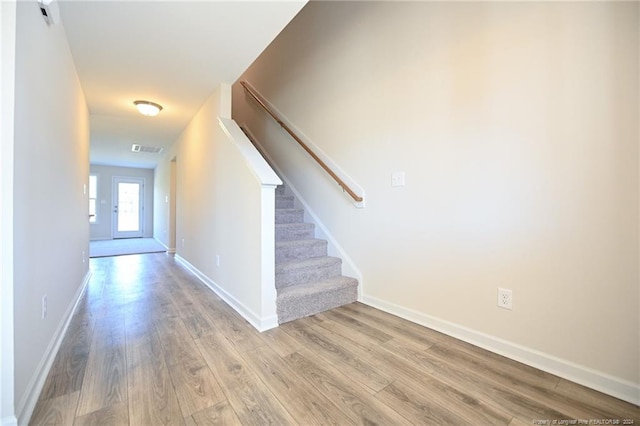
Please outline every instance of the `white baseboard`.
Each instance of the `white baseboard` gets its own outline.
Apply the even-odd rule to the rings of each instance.
[[[637,405],[640,405],[640,385],[594,370],[548,354],[489,335],[407,308],[370,296],[365,295],[362,299],[363,303],[389,313],[440,332],[533,367]]]
[[[82,282],[74,298],[69,305],[40,362],[37,367],[35,372],[27,386],[25,394],[19,403],[16,412],[19,425],[27,425],[32,415],[45,382],[70,323],[71,319],[77,308],[80,299],[85,290],[91,276],[91,270],[87,270]]]
[[[152,238],[162,246],[165,248],[167,254],[175,254],[176,252],[176,248],[170,248],[165,244],[161,241],[154,237],[150,237]]]
[[[182,257],[176,254],[174,259],[190,271],[208,287],[228,304],[255,328],[261,332],[274,328],[278,326],[277,315],[262,318],[234,297]]]

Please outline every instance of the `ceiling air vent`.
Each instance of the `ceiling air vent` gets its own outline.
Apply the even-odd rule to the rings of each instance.
[[[152,153],[156,154],[162,152],[163,148],[161,147],[154,147],[144,146],[137,144],[133,144],[132,147],[132,152],[145,153]]]

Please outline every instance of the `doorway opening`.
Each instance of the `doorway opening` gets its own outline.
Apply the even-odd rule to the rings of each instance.
[[[114,177],[113,182],[113,239],[128,238],[141,238],[143,234],[144,190],[144,178],[132,178]]]

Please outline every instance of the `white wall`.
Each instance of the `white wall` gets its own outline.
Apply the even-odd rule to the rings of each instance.
[[[264,183],[257,178],[243,153],[221,128],[218,118],[231,119],[231,86],[222,83],[212,94],[156,168],[155,205],[155,238],[170,247],[170,201],[166,198],[171,196],[171,163],[174,158],[177,170],[176,187],[176,249],[178,258],[182,260],[257,328],[264,329],[277,324],[275,313],[274,252],[274,184]],[[264,258],[263,244],[265,240],[271,249],[270,257]],[[265,223],[264,210],[271,213]],[[221,260],[218,267],[216,256]]]
[[[90,173],[98,175],[97,222],[90,225],[90,240],[97,240],[111,239],[113,236],[113,202],[112,198],[113,194],[113,177],[127,177],[144,178],[145,182],[143,200],[144,207],[143,220],[143,237],[148,238],[153,237],[154,175],[154,170],[149,169],[96,165],[92,164],[90,167]]]
[[[62,25],[46,26],[36,2],[17,2],[15,98],[14,193],[13,202],[14,224],[14,291],[15,401],[20,424],[26,423],[47,373],[45,365],[53,359],[55,346],[82,286],[88,276],[88,197],[84,192],[88,183],[89,165],[89,128],[88,111]],[[41,319],[41,297],[48,295],[48,313],[46,319]]]
[[[14,123],[15,77],[16,1],[2,1],[0,5],[0,140],[0,337],[0,425],[7,426],[16,424],[14,400],[14,346],[13,249],[13,162],[14,128],[9,124]]]
[[[310,2],[240,79],[247,79],[366,191],[366,208],[358,210],[316,166],[234,85],[234,119],[252,130],[362,272],[364,301],[640,404],[638,197],[638,61],[638,3],[505,2],[449,3],[411,2]],[[498,286],[513,289],[513,311],[498,309],[496,303]],[[391,172],[406,172],[406,187],[391,188]]]

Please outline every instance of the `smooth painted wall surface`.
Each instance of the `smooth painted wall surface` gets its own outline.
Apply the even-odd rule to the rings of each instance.
[[[261,273],[260,239],[261,231],[261,187],[218,124],[218,117],[231,118],[231,86],[223,84],[212,94],[156,168],[155,203],[155,238],[169,247],[170,212],[171,180],[171,162],[175,158],[176,176],[176,253],[259,318],[263,310],[260,291]],[[216,256],[220,256],[220,267],[216,262]],[[275,303],[272,309],[275,313]]]
[[[88,197],[84,192],[84,186],[88,185],[89,163],[89,126],[88,111],[62,24],[49,26],[44,22],[36,2],[17,2],[15,97],[14,195],[13,201],[14,223],[14,288],[15,402],[18,408],[23,405],[48,348],[71,307],[88,271]],[[45,319],[41,319],[41,297],[48,296],[48,311]]]
[[[14,126],[4,123],[14,123],[15,85],[16,1],[2,1],[0,5],[0,425],[11,425],[16,423],[14,397],[14,336],[13,255],[13,174]]]
[[[113,239],[113,208],[114,204],[113,195],[113,177],[130,177],[141,178],[145,179],[143,200],[144,208],[142,225],[143,227],[143,237],[148,238],[153,237],[154,175],[154,170],[150,169],[123,167],[95,165],[90,165],[90,173],[98,175],[98,192],[97,211],[98,217],[96,223],[90,225],[90,236],[91,240]]]
[[[250,82],[366,191],[366,208],[357,210],[335,185],[235,84],[233,118],[241,124],[246,122],[363,273],[363,297],[448,322],[633,385],[639,386],[639,346],[638,179],[639,55],[637,3],[501,2],[455,3],[405,2],[310,2],[241,78]],[[497,308],[497,287],[513,290],[513,311]],[[403,170],[407,186],[391,187],[391,173]]]

